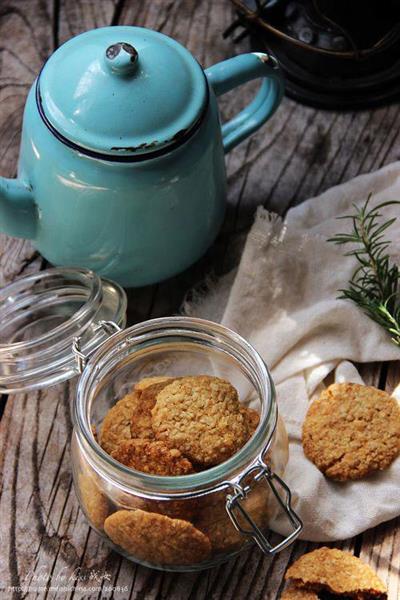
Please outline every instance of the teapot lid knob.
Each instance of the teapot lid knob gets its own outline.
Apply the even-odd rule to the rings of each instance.
[[[109,46],[106,51],[105,56],[105,60],[107,65],[112,71],[122,75],[130,74],[136,69],[138,58],[138,52],[132,45],[125,42],[119,42]]]

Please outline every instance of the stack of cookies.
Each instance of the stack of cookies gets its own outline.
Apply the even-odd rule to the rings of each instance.
[[[235,388],[226,380],[216,377],[202,375],[181,377],[154,377],[140,380],[131,392],[116,403],[105,416],[100,431],[99,442],[103,449],[117,461],[136,471],[158,476],[181,476],[203,471],[227,460],[242,448],[259,424],[258,412],[241,405]],[[136,559],[153,564],[166,565],[191,565],[205,561],[214,553],[229,552],[241,546],[247,540],[232,525],[225,508],[226,492],[213,493],[197,499],[164,501],[141,498],[134,494],[126,494],[114,503],[104,496],[97,483],[82,472],[78,485],[82,501],[88,516],[94,526],[103,531],[123,552]],[[243,504],[258,526],[266,526],[268,517],[268,493],[260,487],[254,489]]]
[[[108,413],[104,419],[100,437],[100,445],[118,461],[136,470],[158,475],[183,475],[219,464],[234,454],[246,443],[254,429],[258,424],[258,412],[241,406],[236,389],[228,382],[220,378],[208,376],[191,376],[178,378],[162,377],[144,379],[137,384],[132,392],[119,401]]]

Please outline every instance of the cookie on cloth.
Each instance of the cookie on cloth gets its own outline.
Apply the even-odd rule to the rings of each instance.
[[[178,379],[168,385],[158,393],[155,405],[152,411],[152,426],[157,438],[166,442],[177,448],[193,462],[208,465],[215,465],[224,461],[241,448],[248,439],[249,433],[246,419],[240,410],[240,405],[236,389],[228,382],[217,377],[207,376],[192,376]]]
[[[318,596],[315,592],[293,586],[289,586],[291,587],[286,588],[281,596],[281,600],[318,600]]]
[[[312,402],[303,425],[302,442],[305,455],[328,477],[338,481],[355,480],[364,477],[375,471],[386,469],[400,453],[400,408],[395,399],[385,392],[375,388],[353,383],[336,383],[324,390],[319,399]]]
[[[208,558],[211,550],[209,538],[193,526],[190,522],[180,519],[172,519],[164,515],[137,510],[120,510],[109,516],[104,523],[104,529],[109,538],[129,554],[140,560],[161,565],[185,565],[202,562]]]
[[[376,574],[373,569],[352,554],[333,548],[322,547],[300,557],[286,572],[285,579],[293,582],[296,587],[301,587],[311,591],[319,592],[325,591],[333,594],[345,596],[359,600],[366,599],[387,600],[387,588]]]
[[[151,378],[153,382],[142,388],[140,393],[137,398],[137,402],[133,403],[133,408],[131,416],[131,434],[132,438],[141,438],[154,439],[155,435],[152,426],[152,417],[151,410],[155,405],[157,394],[175,379],[168,377],[160,378]],[[163,380],[155,382],[154,379]]]
[[[100,444],[105,451],[110,454],[115,450],[121,442],[131,438],[131,425],[132,413],[139,400],[139,396],[135,391],[126,395],[120,400],[109,410],[104,418],[100,434]]]
[[[160,441],[144,439],[132,439],[122,442],[111,454],[112,457],[121,463],[136,470],[155,475],[164,476],[185,475],[194,472],[193,466],[188,459],[183,456],[179,450],[169,448],[164,442]]]

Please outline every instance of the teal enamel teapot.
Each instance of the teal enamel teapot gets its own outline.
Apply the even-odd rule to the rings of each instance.
[[[177,42],[161,33],[137,27],[123,26],[101,28],[84,33],[66,42],[49,58],[30,90],[25,109],[17,179],[0,179],[0,229],[12,236],[30,238],[41,254],[52,264],[86,267],[127,287],[145,285],[163,280],[183,270],[200,257],[215,238],[223,219],[226,196],[226,179],[224,155],[262,125],[274,112],[282,97],[283,85],[276,59],[266,54],[254,53],[240,55],[203,70],[189,52]],[[220,126],[216,97],[256,77],[263,81],[254,100],[231,120]]]

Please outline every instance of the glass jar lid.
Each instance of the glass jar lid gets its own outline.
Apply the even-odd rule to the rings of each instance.
[[[36,84],[36,99],[41,116],[53,133],[70,145],[77,146],[84,152],[106,155],[113,160],[143,157],[159,152],[180,143],[195,130],[201,120],[208,103],[208,88],[203,70],[187,49],[166,35],[140,27],[124,26],[114,26],[91,30],[71,39],[57,49],[44,66]]]
[[[125,292],[118,284],[100,277],[90,270],[82,268],[53,268],[19,279],[0,290],[0,392],[5,393],[13,393],[42,388],[71,378],[79,373],[78,367],[73,349],[74,340],[79,336],[82,352],[88,355],[103,341],[108,337],[108,332],[98,324],[110,321],[121,327],[125,327],[127,302]]]

